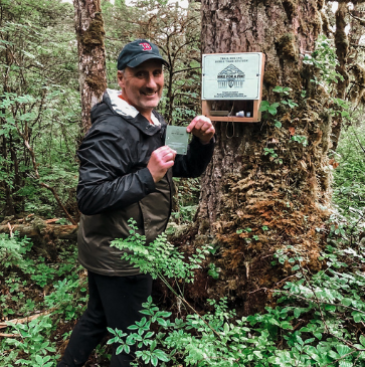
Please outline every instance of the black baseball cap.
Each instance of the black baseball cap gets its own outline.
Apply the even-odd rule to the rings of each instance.
[[[148,60],[152,59],[156,59],[161,60],[163,64],[169,67],[168,62],[163,59],[159,52],[158,47],[154,44],[144,39],[138,39],[131,42],[126,45],[125,46],[120,53],[117,62],[117,70],[123,70],[127,67],[133,68]]]

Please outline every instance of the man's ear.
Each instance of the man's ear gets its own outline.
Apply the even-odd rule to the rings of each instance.
[[[118,85],[119,83],[120,88],[123,88],[124,87],[125,73],[124,71],[118,70],[117,75]]]

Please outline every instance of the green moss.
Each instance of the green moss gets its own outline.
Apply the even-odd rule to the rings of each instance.
[[[105,80],[99,76],[97,75],[92,75],[94,74],[90,75],[85,79],[85,81],[94,91],[98,91],[103,92],[106,88]]]
[[[103,20],[101,14],[96,14],[94,19],[90,22],[89,28],[83,33],[81,37],[81,41],[84,47],[85,52],[90,52],[97,46],[103,46],[104,44],[104,37],[105,33]]]
[[[284,0],[283,3],[284,8],[290,20],[295,16],[297,15],[297,9],[298,3],[297,5],[297,0]]]
[[[271,64],[267,64],[266,69],[264,75],[264,83],[269,87],[274,87],[279,84],[278,81],[279,77],[279,73],[276,67]]]
[[[321,33],[322,27],[322,19],[321,15],[319,11],[316,11],[311,23],[312,25],[312,33],[315,39],[317,39],[318,35]]]
[[[297,48],[295,42],[295,38],[293,34],[291,33],[286,33],[279,39],[278,44],[278,49],[280,56],[284,59],[293,60],[297,60],[298,56]]]
[[[330,32],[330,24],[328,16],[323,12],[320,12],[322,21],[322,27],[323,33],[327,36],[329,36]]]

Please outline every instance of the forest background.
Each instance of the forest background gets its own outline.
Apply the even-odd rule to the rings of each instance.
[[[154,291],[154,301],[158,306],[147,303],[145,313],[151,320],[135,326],[135,337],[127,339],[122,332],[110,330],[122,349],[139,343],[148,347],[138,355],[140,364],[211,366],[362,366],[365,362],[364,228],[365,204],[365,174],[364,93],[365,77],[363,44],[365,8],[361,3],[341,3],[337,9],[334,2],[321,3],[319,9],[323,17],[321,34],[317,38],[315,50],[302,57],[303,63],[317,71],[308,80],[316,88],[299,90],[300,97],[294,97],[291,87],[265,81],[265,88],[273,91],[262,105],[263,123],[280,132],[285,126],[287,109],[294,109],[301,103],[309,103],[309,94],[326,92],[331,103],[322,106],[322,112],[333,117],[330,148],[326,153],[326,169],[330,178],[325,222],[315,227],[321,241],[316,259],[321,266],[311,266],[311,257],[298,246],[277,247],[264,259],[271,270],[251,277],[247,258],[237,261],[249,285],[240,294],[228,270],[234,262],[224,262],[223,241],[211,237],[204,244],[191,238],[192,229],[199,219],[196,215],[200,195],[200,180],[176,180],[177,193],[168,234],[175,246],[190,255],[183,258],[162,238],[149,248],[154,267],[149,267],[145,256],[130,259],[159,278]],[[76,188],[78,177],[77,147],[85,131],[80,94],[77,42],[73,5],[58,1],[0,0],[0,67],[1,71],[0,126],[0,366],[54,366],[67,344],[71,331],[87,302],[86,272],[78,265],[75,235],[79,214],[76,201]],[[113,3],[101,1],[102,22],[95,27],[92,40],[104,39],[106,54],[105,67],[108,87],[117,89],[115,61],[123,45],[137,37],[151,39],[173,66],[166,74],[166,87],[158,109],[170,124],[184,126],[202,110],[200,98],[202,38],[201,4],[191,2],[186,9],[177,4],[149,1],[137,2],[131,6],[117,0]],[[232,234],[243,239],[248,248],[271,236],[270,225],[263,224],[258,230],[251,226],[234,226]],[[286,168],[285,153],[281,157],[273,139],[261,150],[266,163]],[[110,355],[110,339],[97,349],[88,361],[87,366],[107,366]],[[314,144],[309,135],[295,133],[295,129],[289,124],[290,142],[294,155],[298,146],[302,149]],[[341,27],[346,49],[345,56],[341,50],[338,31]],[[288,14],[294,1],[282,1]],[[133,239],[135,247],[143,246],[143,239]],[[305,171],[308,163],[299,160]],[[168,266],[173,264],[177,268],[174,273]],[[89,85],[97,84],[96,80],[88,80]],[[195,286],[189,283],[195,275]],[[284,204],[290,211],[290,201]]]

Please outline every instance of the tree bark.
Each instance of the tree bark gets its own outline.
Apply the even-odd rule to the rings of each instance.
[[[278,85],[291,88],[290,98],[299,105],[292,110],[282,104],[275,118],[281,121],[282,128],[275,127],[272,119],[263,117],[262,122],[255,124],[235,124],[235,137],[228,139],[226,131],[227,123],[216,122],[216,146],[213,158],[202,180],[201,198],[197,216],[198,229],[195,244],[213,243],[219,248],[218,255],[211,259],[221,270],[219,280],[204,282],[205,288],[197,286],[190,290],[190,297],[220,297],[228,295],[230,300],[234,301],[238,310],[246,314],[262,309],[268,298],[267,289],[281,286],[283,277],[290,275],[291,265],[287,263],[281,268],[272,266],[274,252],[281,249],[286,255],[297,251],[311,270],[317,270],[322,266],[318,259],[325,228],[324,224],[329,214],[323,207],[330,207],[331,189],[331,176],[328,164],[327,152],[330,147],[331,117],[326,110],[330,99],[324,89],[310,82],[316,72],[303,62],[303,55],[313,51],[322,25],[320,10],[322,1],[304,0],[241,1],[237,0],[202,0],[202,53],[255,52],[264,52],[266,56],[263,99],[273,103],[284,99],[271,90]],[[306,136],[308,144],[304,145],[293,140],[293,136]],[[266,154],[265,148],[272,149],[272,153]],[[306,92],[306,97],[301,96],[302,90]]]
[[[82,130],[86,133],[91,126],[90,113],[92,107],[101,100],[103,94],[107,86],[106,78],[104,38],[105,33],[103,19],[101,13],[100,0],[74,0],[75,16],[75,27],[78,41],[79,71],[80,77],[79,81],[80,85],[82,109]]]

